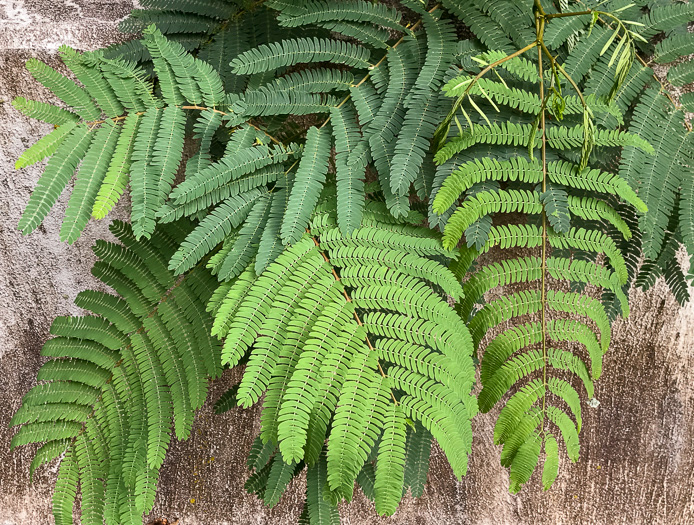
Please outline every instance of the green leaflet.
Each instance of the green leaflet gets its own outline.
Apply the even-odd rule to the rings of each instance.
[[[279,288],[289,277],[288,264],[296,263],[313,251],[314,247],[309,241],[303,240],[284,252],[258,280],[259,285],[264,286],[260,290],[260,294],[254,294],[253,298],[248,297],[248,290],[244,295],[243,299],[236,309],[234,321],[230,325],[223,351],[222,358],[224,363],[238,363],[254,340],[258,329],[257,320],[263,318],[274,296]],[[256,300],[259,304],[254,306]]]
[[[331,311],[337,313],[336,317],[342,324],[349,319],[347,307],[341,302],[339,286],[332,275],[322,275],[312,282],[311,289],[305,291],[304,297],[305,307],[296,312],[297,317],[287,323],[287,328],[299,329],[297,336],[287,338],[284,344],[305,344],[302,352],[295,363],[295,368],[287,367],[285,373],[286,395],[277,397],[279,408],[277,416],[277,436],[281,443],[280,449],[285,457],[302,457],[309,436],[308,430],[313,408],[323,390],[320,385],[310,381],[312,376],[321,374],[321,367],[325,353],[330,351],[329,344],[337,336],[336,331],[341,327],[338,323],[315,325],[324,330],[329,327],[331,332],[330,337],[312,338],[314,317],[324,302],[329,305]],[[294,360],[286,362],[293,364]]]
[[[469,26],[473,32],[482,42],[486,46],[490,49],[497,50],[505,50],[512,49],[512,45],[506,34],[495,21],[486,16],[479,8],[476,3],[468,0],[458,1],[450,0],[446,0],[443,4],[445,8],[455,15],[458,19],[468,21]]]
[[[531,183],[541,182],[542,172],[540,165],[535,162],[529,162],[521,157],[515,157],[508,161],[499,161],[495,159],[484,158],[466,163],[456,170],[450,176],[446,178],[436,196],[433,207],[435,213],[441,214],[447,210],[461,194],[468,190],[475,184],[489,180],[515,181]]]
[[[580,82],[589,71],[594,62],[596,62],[604,46],[612,36],[613,32],[601,27],[594,27],[591,37],[587,44],[582,46],[576,46],[573,51],[567,58],[563,66],[575,82]]]
[[[104,161],[112,156],[117,144],[120,128],[108,120],[94,135],[78,171],[74,189],[71,195],[60,232],[60,239],[71,244],[78,238],[88,221],[97,196],[98,190],[102,183],[109,165]]]
[[[151,201],[158,200],[159,192],[159,179],[156,179],[154,161],[154,149],[161,119],[161,110],[154,107],[148,110],[142,118],[138,134],[133,147],[131,174],[131,183],[133,195],[132,200],[132,216],[134,221],[141,221],[138,227],[141,236],[154,224],[152,215],[157,212],[156,205]]]
[[[647,13],[643,15],[638,21],[646,26],[639,29],[639,33],[644,36],[649,37],[661,31],[669,31],[675,28],[691,21],[694,11],[690,5],[677,3],[673,3],[669,5],[655,6]]]
[[[528,481],[538,462],[541,449],[541,444],[539,436],[532,432],[525,440],[516,453],[510,468],[510,483],[509,492],[514,493],[519,492],[522,485]]]
[[[233,150],[229,151],[217,162],[212,164],[193,176],[186,179],[171,192],[170,196],[175,205],[186,204],[209,195],[222,188],[229,183],[264,167],[283,162],[287,160],[289,156],[295,153],[293,149],[288,149],[281,146],[271,146],[259,145],[252,147],[245,147],[237,151]]]
[[[370,26],[355,22],[330,21],[317,23],[318,25],[333,32],[339,33],[347,37],[349,37],[378,49],[387,49],[390,38],[390,31],[384,27],[378,26]],[[405,28],[399,28],[400,31],[405,31]],[[369,4],[373,6],[378,4]]]
[[[128,18],[122,21],[119,27],[121,31],[129,33],[142,31],[151,24],[156,24],[164,33],[182,33],[187,36],[183,41],[188,49],[195,48],[204,42],[205,35],[219,26],[220,22],[216,16],[210,17],[198,14],[201,5],[191,7],[189,6],[181,8],[180,4],[174,5],[170,4],[166,6],[158,5],[154,2],[146,2],[152,5],[153,9],[141,9],[133,10]],[[231,14],[228,5],[225,10]]]
[[[151,82],[145,77],[145,73],[130,62],[118,59],[107,59],[100,56],[99,67],[105,78],[110,85],[119,101],[128,112],[139,112],[143,111],[148,107],[157,103],[153,93],[153,87]]]
[[[337,219],[341,230],[348,235],[360,226],[364,204],[364,184],[362,179],[365,177],[366,159],[354,160],[356,151],[362,137],[357,124],[356,112],[350,103],[338,108],[331,109],[331,120],[335,141],[335,155],[337,194],[337,199],[339,203]]]
[[[105,217],[119,200],[126,189],[129,178],[130,162],[140,121],[140,116],[132,115],[125,120],[118,138],[116,147],[101,186],[96,196],[92,212],[92,216],[97,219],[101,219]]]
[[[228,390],[215,402],[214,406],[214,410],[215,414],[221,414],[231,409],[236,406],[236,394],[238,390],[238,385],[235,385]]]
[[[331,490],[350,497],[354,480],[366,459],[368,452],[378,436],[375,428],[384,425],[385,411],[389,400],[387,396],[388,383],[384,384],[384,378],[378,375],[375,369],[375,359],[368,359],[368,349],[364,350],[350,363],[335,412],[333,427],[330,434],[327,457],[328,461],[328,484]],[[349,453],[350,448],[353,452]]]
[[[362,126],[367,124],[375,118],[381,103],[378,94],[371,84],[365,82],[358,86],[351,87],[350,90],[351,99],[357,111],[359,121]]]
[[[434,15],[427,12],[422,15],[423,26],[427,37],[427,51],[423,66],[413,87],[413,91],[417,93],[424,93],[438,90],[443,79],[443,75],[455,52],[456,37],[454,29],[449,21],[437,19]],[[415,105],[414,100],[408,106]]]
[[[413,497],[420,497],[423,493],[424,487],[426,483],[429,466],[429,460],[432,438],[431,434],[420,423],[416,423],[414,426],[408,425],[407,430],[408,435],[405,460],[404,483],[405,488],[409,487]]]
[[[258,244],[258,252],[255,267],[256,272],[259,274],[282,252],[283,247],[281,239],[281,227],[284,214],[288,206],[289,193],[284,187],[276,191],[271,197],[271,201],[263,231]]]
[[[656,44],[655,61],[659,63],[666,63],[671,62],[682,56],[690,54],[694,52],[694,41],[689,34],[675,34]]]
[[[15,169],[20,169],[31,165],[41,161],[46,157],[53,155],[71,132],[77,124],[73,119],[66,123],[57,127],[48,135],[40,139],[23,153],[15,163]]]
[[[264,503],[269,507],[276,505],[286,489],[289,482],[292,479],[295,466],[290,464],[284,463],[279,455],[275,455],[268,477],[267,485],[264,491],[263,496]]]
[[[457,209],[447,224],[444,233],[444,246],[449,249],[453,249],[459,241],[463,231],[469,227],[472,223],[485,215],[492,213],[505,213],[517,211],[532,214],[542,213],[542,206],[539,196],[524,190],[511,190],[505,191],[501,190],[497,192],[483,192],[473,197]]]
[[[53,514],[57,525],[67,525],[73,523],[73,509],[76,496],[79,477],[79,469],[74,451],[70,450],[66,454],[61,464],[52,501]]]
[[[474,125],[471,131],[465,132],[459,137],[452,140],[436,153],[435,159],[437,163],[442,164],[448,160],[454,155],[476,144],[505,144],[515,146],[524,146],[533,145],[536,149],[540,144],[541,139],[538,135],[531,141],[533,127],[529,124],[524,125],[511,123],[495,124],[488,126]],[[599,129],[594,136],[594,142],[595,146],[614,147],[632,146],[650,154],[654,154],[654,149],[646,140],[635,134],[616,130],[605,130]],[[580,148],[584,139],[584,133],[583,126],[566,127],[562,126],[548,127],[547,134],[547,142],[550,147],[562,150]]]
[[[227,25],[226,29],[217,33],[209,45],[200,50],[198,58],[210,64],[221,76],[225,93],[239,93],[245,88],[247,77],[233,74],[228,67],[229,62],[250,47],[249,36],[249,29],[242,20],[235,20]]]
[[[331,141],[329,128],[319,128],[312,127],[307,133],[307,141],[296,173],[284,216],[281,229],[282,240],[286,244],[297,242],[302,236],[307,225],[310,214],[318,200],[328,168],[328,161],[330,154]]]
[[[687,137],[687,131],[680,125],[682,113],[677,111],[670,113],[667,98],[653,88],[647,91],[635,109],[630,128],[634,132],[649,138],[656,150],[656,155],[649,156],[633,147],[626,147],[620,163],[620,176],[637,188],[640,197],[648,208],[648,212],[639,219],[639,224],[644,233],[643,250],[647,257],[656,258],[661,249],[669,217],[675,208],[676,192],[682,181],[689,177],[685,159],[691,155],[691,142]],[[662,125],[669,131],[665,134],[659,133]]]
[[[260,73],[300,63],[325,62],[341,63],[353,67],[365,69],[370,66],[368,49],[354,44],[336,40],[313,38],[299,38],[260,46],[256,49],[241,54],[231,62],[233,73],[239,75]]]
[[[561,187],[555,186],[549,186],[546,191],[540,194],[540,202],[543,204],[546,216],[553,230],[559,233],[566,233],[570,228],[570,221],[571,219],[569,211],[568,195]]]
[[[174,82],[162,91],[165,100],[169,103],[178,104],[180,100],[176,94],[180,91],[180,96],[186,101],[196,105],[202,104],[204,99],[206,104],[213,106],[223,98],[221,80],[216,72],[203,62],[195,59],[179,44],[166,39],[155,26],[151,25],[143,31],[144,41],[153,57],[162,59],[166,64],[165,68],[171,71]],[[171,93],[167,97],[166,93]]]
[[[200,140],[198,152],[186,162],[186,175],[191,176],[199,172],[211,164],[211,148],[214,136],[222,123],[222,117],[221,113],[211,110],[206,110],[201,112],[194,126],[195,138]]]
[[[415,95],[410,102],[411,106],[406,113],[401,131],[394,147],[394,154],[391,162],[393,167],[390,177],[390,187],[393,195],[406,196],[409,192],[410,183],[414,182],[423,166],[424,158],[429,147],[429,140],[433,137],[438,117],[436,109],[437,99],[433,94],[427,93],[423,95]]]
[[[343,22],[366,22],[396,30],[405,31],[404,27],[400,24],[401,15],[397,10],[381,4],[371,4],[365,1],[355,0],[350,0],[339,4],[335,4],[324,1],[314,1],[305,3],[290,14],[281,13],[278,17],[279,24],[286,27],[293,27],[306,25],[335,20]]]
[[[549,177],[553,182],[581,190],[590,190],[596,192],[617,195],[641,212],[647,212],[647,207],[625,180],[616,174],[594,170],[588,168],[582,171],[578,170],[575,166],[568,162],[557,162],[549,163],[548,168],[548,173]]]
[[[77,116],[68,111],[43,102],[29,100],[22,97],[17,97],[11,102],[14,107],[30,118],[34,118],[57,126],[61,126],[66,123],[77,120]]]
[[[354,76],[351,72],[325,68],[320,68],[316,69],[308,69],[296,72],[277,78],[271,83],[260,88],[274,92],[279,91],[290,91],[312,93],[325,93],[333,91],[344,91],[348,90],[354,81]]]
[[[84,85],[86,90],[96,102],[100,109],[110,118],[116,117],[122,114],[124,109],[110,84],[107,81],[98,67],[99,61],[97,57],[93,57],[88,53],[80,54],[68,46],[62,46],[59,50],[62,60],[72,71],[80,82]]]
[[[520,56],[507,60],[498,66],[511,73],[512,77],[519,80],[523,80],[527,82],[537,83],[540,77],[536,66],[534,62],[527,58]],[[491,48],[492,50],[482,53],[479,58],[482,59],[482,64],[487,65],[509,56],[511,54],[500,51],[496,51]]]
[[[590,21],[587,17],[575,16],[577,17],[568,17],[555,19],[548,26],[545,32],[544,39],[546,45],[551,49],[555,49],[559,47],[567,41],[575,37],[575,32],[583,29]]]
[[[265,467],[276,451],[276,445],[271,443],[263,443],[259,436],[253,443],[247,461],[247,467],[251,470],[259,471]]]
[[[231,105],[231,110],[247,117],[283,115],[290,114],[300,115],[316,113],[329,113],[330,108],[338,105],[338,100],[330,96],[321,96],[317,94],[292,91],[275,91],[263,86],[257,90],[249,91]]]
[[[694,246],[694,186],[690,177],[684,179],[682,188],[679,214],[680,226],[684,242],[687,247]],[[687,147],[691,150],[694,146],[694,139],[690,133],[687,137],[688,144]]]
[[[404,480],[405,464],[405,447],[406,423],[404,414],[400,408],[391,404],[384,418],[384,431],[378,446],[378,454],[375,485],[374,484],[375,501],[377,512],[389,515],[395,512],[402,496]]]
[[[392,163],[395,147],[394,140],[403,123],[405,112],[404,106],[408,91],[415,81],[416,69],[407,62],[407,54],[417,43],[411,41],[393,50],[387,57],[388,84],[382,102],[376,114],[364,131],[375,166],[379,174],[379,181],[389,208],[394,216],[405,216],[409,210],[409,204],[406,199],[392,191],[391,173]]]
[[[338,512],[336,508],[323,498],[323,490],[327,481],[327,463],[323,454],[315,465],[307,467],[307,480],[306,495],[309,523],[320,525],[339,525],[340,520]]]
[[[231,250],[225,256],[219,269],[219,278],[224,280],[233,278],[239,275],[250,262],[260,241],[263,232],[268,219],[271,206],[271,202],[274,196],[264,194],[253,205],[244,224],[240,230]]]
[[[521,47],[530,41],[532,41],[533,33],[527,26],[534,23],[531,13],[521,5],[513,3],[509,3],[497,0],[484,1],[479,4],[483,11],[488,14],[491,19],[499,25],[506,35],[508,35],[517,47]],[[551,9],[552,5],[547,8]]]

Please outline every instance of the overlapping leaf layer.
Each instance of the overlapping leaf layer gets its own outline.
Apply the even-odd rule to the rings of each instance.
[[[143,38],[89,53],[60,48],[68,77],[32,58],[26,67],[61,100],[60,106],[17,98],[14,107],[55,127],[17,160],[18,169],[49,159],[18,225],[27,234],[39,226],[77,173],[59,237],[74,243],[91,218],[104,219],[130,187],[131,225],[115,222],[112,229],[120,243],[97,242],[94,274],[117,293],[82,292],[76,303],[96,315],[56,319],[43,353],[50,357],[12,423],[21,426],[12,444],[42,443],[31,469],[62,456],[54,503],[56,523],[71,523],[76,492],[80,491],[82,523],[137,523],[152,507],[159,472],[173,433],[184,440],[206,395],[207,383],[224,369],[245,364],[242,381],[216,401],[215,412],[262,402],[261,431],[250,452],[248,490],[275,506],[291,480],[306,469],[306,501],[300,523],[339,524],[338,502],[351,499],[356,483],[382,514],[393,514],[406,490],[419,497],[425,485],[433,440],[443,451],[457,477],[465,473],[472,440],[470,418],[502,404],[494,432],[514,492],[527,482],[543,456],[542,485],[549,489],[557,475],[561,448],[577,461],[583,407],[600,375],[614,318],[628,313],[629,286],[649,287],[661,274],[681,302],[688,300],[687,282],[674,254],[682,244],[694,254],[693,145],[683,109],[677,107],[640,55],[671,67],[666,80],[676,87],[693,81],[691,62],[680,59],[692,52],[692,4],[671,0],[534,2],[510,0],[403,0],[394,6],[368,1],[143,0],[120,27]],[[473,397],[476,355],[480,357],[481,390]],[[496,263],[482,256],[494,249]]]

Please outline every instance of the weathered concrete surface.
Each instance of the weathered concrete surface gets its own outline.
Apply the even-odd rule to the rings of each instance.
[[[634,293],[631,319],[616,325],[612,348],[605,360],[605,373],[595,388],[600,407],[585,410],[581,460],[573,466],[564,458],[559,479],[549,493],[543,493],[537,478],[517,497],[507,494],[507,474],[498,464],[499,449],[491,444],[492,414],[475,420],[476,439],[468,477],[457,483],[440,452],[434,455],[428,488],[419,502],[408,499],[392,519],[375,519],[372,507],[362,497],[343,512],[343,524],[453,525],[462,524],[694,524],[694,321],[694,306],[680,310],[661,285],[648,294]],[[31,387],[41,362],[39,351],[54,316],[79,312],[72,302],[82,288],[98,286],[89,272],[93,259],[90,248],[96,238],[109,237],[106,222],[91,222],[81,239],[69,247],[58,242],[59,221],[65,209],[65,195],[41,228],[26,238],[14,228],[43,165],[16,172],[11,168],[19,153],[50,128],[25,119],[7,104],[18,94],[37,99],[51,100],[23,69],[23,61],[34,55],[58,67],[54,52],[62,42],[84,50],[98,47],[117,39],[115,24],[133,4],[125,0],[3,0],[0,4],[0,266],[0,525],[52,524],[49,514],[51,488],[57,470],[54,465],[40,471],[31,485],[27,476],[32,450],[7,451],[11,435],[6,426],[22,395]],[[245,457],[258,427],[257,411],[232,411],[219,418],[206,407],[201,413],[190,441],[173,445],[162,474],[154,517],[180,517],[182,525],[211,524],[294,524],[299,512],[301,483],[297,483],[274,510],[268,512],[257,499],[244,493]],[[231,372],[210,390],[215,400],[234,379]],[[125,207],[119,206],[114,217],[125,217]]]

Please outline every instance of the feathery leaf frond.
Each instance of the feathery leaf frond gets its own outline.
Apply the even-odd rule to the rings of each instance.
[[[219,343],[205,334],[211,326],[211,318],[203,308],[209,294],[201,285],[211,278],[205,269],[195,268],[180,283],[175,281],[157,247],[177,243],[168,232],[157,230],[150,241],[137,241],[129,225],[116,222],[110,229],[123,244],[99,243],[94,249],[100,259],[94,271],[120,294],[87,291],[79,294],[76,303],[97,316],[57,318],[50,331],[56,336],[47,342],[42,353],[52,358],[40,369],[39,378],[43,382],[28,393],[11,424],[22,426],[12,441],[13,446],[45,442],[32,465],[32,471],[42,463],[49,462],[64,452],[54,498],[55,519],[72,523],[72,512],[78,481],[82,497],[82,521],[98,524],[106,514],[121,523],[137,523],[153,506],[157,476],[170,442],[172,422],[177,437],[184,440],[190,433],[194,411],[201,406],[205,396],[207,379],[220,374]],[[122,503],[128,499],[134,508]]]

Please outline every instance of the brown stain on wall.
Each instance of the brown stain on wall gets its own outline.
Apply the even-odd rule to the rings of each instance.
[[[680,309],[662,284],[646,294],[632,291],[632,317],[615,325],[611,349],[605,357],[603,377],[595,384],[599,408],[584,408],[581,457],[575,465],[562,457],[559,477],[551,491],[543,493],[537,475],[516,497],[508,494],[507,472],[499,466],[499,449],[491,442],[495,411],[474,420],[475,439],[468,475],[457,483],[441,452],[435,448],[427,489],[419,501],[408,497],[392,518],[376,518],[372,505],[358,492],[352,505],[343,506],[343,524],[445,525],[522,524],[653,524],[686,525],[694,521],[694,306]],[[38,354],[53,317],[80,312],[71,302],[80,290],[98,285],[88,272],[94,260],[90,249],[96,238],[109,238],[106,221],[91,222],[82,237],[71,247],[58,243],[59,222],[67,202],[64,194],[42,228],[26,238],[16,231],[16,223],[43,165],[16,172],[11,167],[20,152],[47,131],[47,126],[28,121],[9,106],[11,98],[18,95],[48,101],[52,99],[22,68],[25,60],[33,55],[59,67],[54,53],[58,43],[67,43],[81,49],[93,49],[117,40],[116,23],[133,5],[127,0],[26,0],[0,5],[0,49],[0,146],[0,522],[4,525],[52,524],[49,512],[52,487],[57,470],[54,463],[39,470],[33,484],[29,484],[28,470],[33,451],[27,448],[8,452],[12,432],[6,427],[22,396],[34,383],[37,370],[43,361]],[[150,518],[180,518],[180,525],[215,524],[295,524],[302,503],[303,479],[296,480],[276,508],[269,510],[244,490],[246,455],[259,428],[258,407],[244,411],[236,408],[219,417],[212,414],[211,403],[240,377],[232,370],[210,387],[210,400],[199,414],[189,441],[173,443],[163,468],[156,505]],[[21,16],[32,19],[27,26],[6,24]],[[113,217],[127,217],[127,209],[120,205]]]

